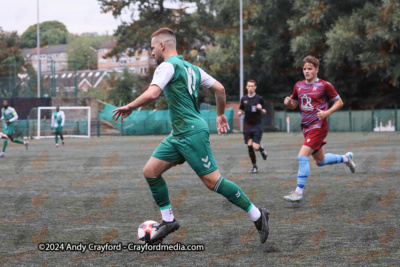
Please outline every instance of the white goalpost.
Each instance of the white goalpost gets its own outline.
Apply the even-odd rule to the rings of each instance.
[[[65,115],[65,123],[63,129],[63,137],[86,138],[90,138],[91,126],[91,107],[81,107],[77,106],[75,107],[60,107],[60,110],[64,111]],[[51,126],[51,117],[53,113],[56,109],[56,107],[38,107],[37,112],[37,136],[33,137],[37,139],[46,138],[54,138],[54,133],[49,129]],[[46,112],[47,117],[43,121],[42,116]],[[83,129],[81,132],[81,128]]]

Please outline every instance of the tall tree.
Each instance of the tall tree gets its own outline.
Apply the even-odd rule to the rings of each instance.
[[[304,79],[300,63],[305,56],[312,55],[320,59],[321,65],[318,76],[333,83],[344,100],[346,107],[361,108],[378,103],[377,107],[394,107],[394,100],[400,98],[399,81],[400,74],[399,47],[399,3],[395,0],[260,0],[243,0],[244,44],[244,70],[245,80],[252,78],[257,80],[258,84],[257,92],[267,99],[275,102],[275,107],[283,108],[282,101],[284,97],[292,92],[294,84],[299,80]],[[135,10],[132,23],[123,23],[115,33],[119,40],[119,46],[110,54],[116,54],[131,46],[148,47],[150,34],[161,26],[168,26],[176,31],[178,39],[178,48],[185,58],[195,64],[200,65],[226,86],[228,99],[239,100],[239,0],[191,0],[197,7],[195,12],[189,14],[181,10],[165,9],[164,0],[153,1],[135,0],[98,0],[102,5],[104,12],[112,12],[117,18],[124,9]],[[212,44],[211,49],[203,51],[204,44]]]
[[[192,50],[194,46],[200,47],[203,44],[208,42],[207,34],[201,26],[207,18],[199,16],[199,13],[188,13],[184,5],[199,2],[201,0],[177,1],[174,2],[177,8],[166,8],[164,0],[98,0],[104,13],[110,12],[116,18],[120,17],[125,11],[131,13],[131,21],[125,21],[120,25],[114,34],[118,40],[118,44],[109,54],[109,56],[118,56],[119,53],[124,52],[129,48],[139,49],[141,48],[150,49],[150,37],[153,32],[161,27],[168,27],[174,30],[177,35],[177,48],[180,53],[186,55]],[[207,7],[203,4],[200,5],[202,12]]]
[[[324,58],[327,63],[327,76],[334,81],[343,91],[349,103],[356,108],[387,107],[395,107],[396,99],[400,99],[399,83],[400,71],[400,34],[398,30],[400,26],[400,11],[394,0],[384,0],[382,1],[368,1],[362,7],[355,9],[349,14],[338,19],[326,34],[328,47]]]
[[[65,25],[58,21],[46,21],[39,24],[40,29],[40,46],[51,45],[64,44],[68,43],[69,33]],[[22,39],[21,48],[33,48],[37,46],[37,23],[31,26],[22,34],[21,39]]]
[[[18,86],[20,82],[18,75],[18,73],[22,73],[25,67],[24,59],[19,50],[20,45],[21,41],[19,37],[16,32],[8,33],[0,30],[0,91],[0,95],[3,97],[8,97],[17,96],[18,92]]]
[[[115,72],[111,74],[108,78],[108,83],[115,85],[110,94],[110,99],[112,104],[119,106],[127,104],[134,100],[136,97],[142,93],[142,89],[146,84],[146,79],[137,74],[131,74],[126,67],[123,71],[122,75]]]
[[[257,93],[265,96],[268,101],[282,98],[293,87],[293,83],[299,75],[299,70],[292,67],[293,58],[289,52],[290,48],[289,44],[293,33],[289,31],[287,20],[292,14],[290,7],[293,1],[287,0],[272,0],[267,2],[259,0],[244,0],[243,4],[244,52],[244,80],[255,79],[258,83]],[[231,100],[239,100],[240,89],[239,80],[239,32],[239,2],[234,0],[225,1],[219,0],[214,0],[215,7],[213,11],[219,26],[214,30],[215,36],[215,47],[207,52],[207,59],[204,67],[209,70],[225,85]]]
[[[70,43],[70,47],[68,52],[68,61],[77,61],[77,69],[97,69],[97,47],[105,41],[110,39],[110,36],[81,36],[79,37],[75,37]]]

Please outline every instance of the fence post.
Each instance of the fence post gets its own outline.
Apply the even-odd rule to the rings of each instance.
[[[77,135],[79,135],[79,121],[75,122],[77,123]]]
[[[287,116],[287,111],[285,107],[284,118],[284,122],[286,122]],[[284,123],[286,129],[285,130],[286,133],[288,131],[287,127],[288,129],[287,124],[288,123]]]
[[[354,131],[352,129],[352,119],[351,108],[349,108],[349,122],[350,132]]]
[[[100,122],[98,119],[97,124],[97,137],[100,137]]]
[[[74,60],[74,74],[75,90],[75,98],[79,97],[78,96],[78,87],[77,78],[78,80],[77,73],[77,62],[78,61]]]
[[[372,106],[371,113],[371,130],[373,133],[374,129],[374,109]]]
[[[29,140],[29,120],[26,120],[27,128],[27,137]]]
[[[123,121],[121,121],[121,135],[122,137],[124,133],[123,132],[123,127],[124,129],[123,125]]]
[[[397,105],[395,105],[395,122],[394,120],[395,131],[398,131],[399,130],[398,127],[397,110]]]

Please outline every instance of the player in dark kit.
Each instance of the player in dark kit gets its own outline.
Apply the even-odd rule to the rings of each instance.
[[[298,155],[299,167],[296,190],[284,197],[284,200],[291,202],[301,202],[303,199],[303,191],[310,171],[309,162],[309,157],[312,155],[318,167],[341,163],[345,163],[350,169],[353,174],[355,171],[355,165],[353,161],[353,152],[348,152],[344,155],[338,155],[329,153],[325,154],[323,145],[327,144],[324,140],[328,133],[328,124],[326,118],[343,106],[343,102],[333,86],[333,85],[317,77],[319,66],[319,61],[314,57],[308,56],[302,61],[305,80],[296,83],[292,95],[285,98],[284,103],[289,109],[295,109],[299,104],[300,108],[302,121],[301,126],[305,140]],[[328,101],[332,101],[335,103],[329,108]]]
[[[241,99],[240,107],[238,112],[239,118],[243,113],[245,114],[244,121],[243,130],[244,140],[248,147],[248,152],[253,166],[249,173],[258,173],[258,168],[256,164],[256,156],[254,151],[260,151],[262,157],[265,161],[267,158],[267,153],[263,146],[260,143],[262,136],[262,115],[266,113],[265,104],[263,98],[255,93],[256,87],[257,89],[257,84],[255,80],[248,80],[246,86],[248,94]]]

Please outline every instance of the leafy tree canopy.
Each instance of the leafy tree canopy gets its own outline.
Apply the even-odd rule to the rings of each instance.
[[[66,44],[68,43],[69,36],[69,32],[64,24],[58,21],[46,21],[39,24],[40,30],[40,47],[47,45],[51,45]],[[21,38],[22,39],[21,48],[32,48],[37,47],[37,24],[34,24],[27,29],[22,35]]]

